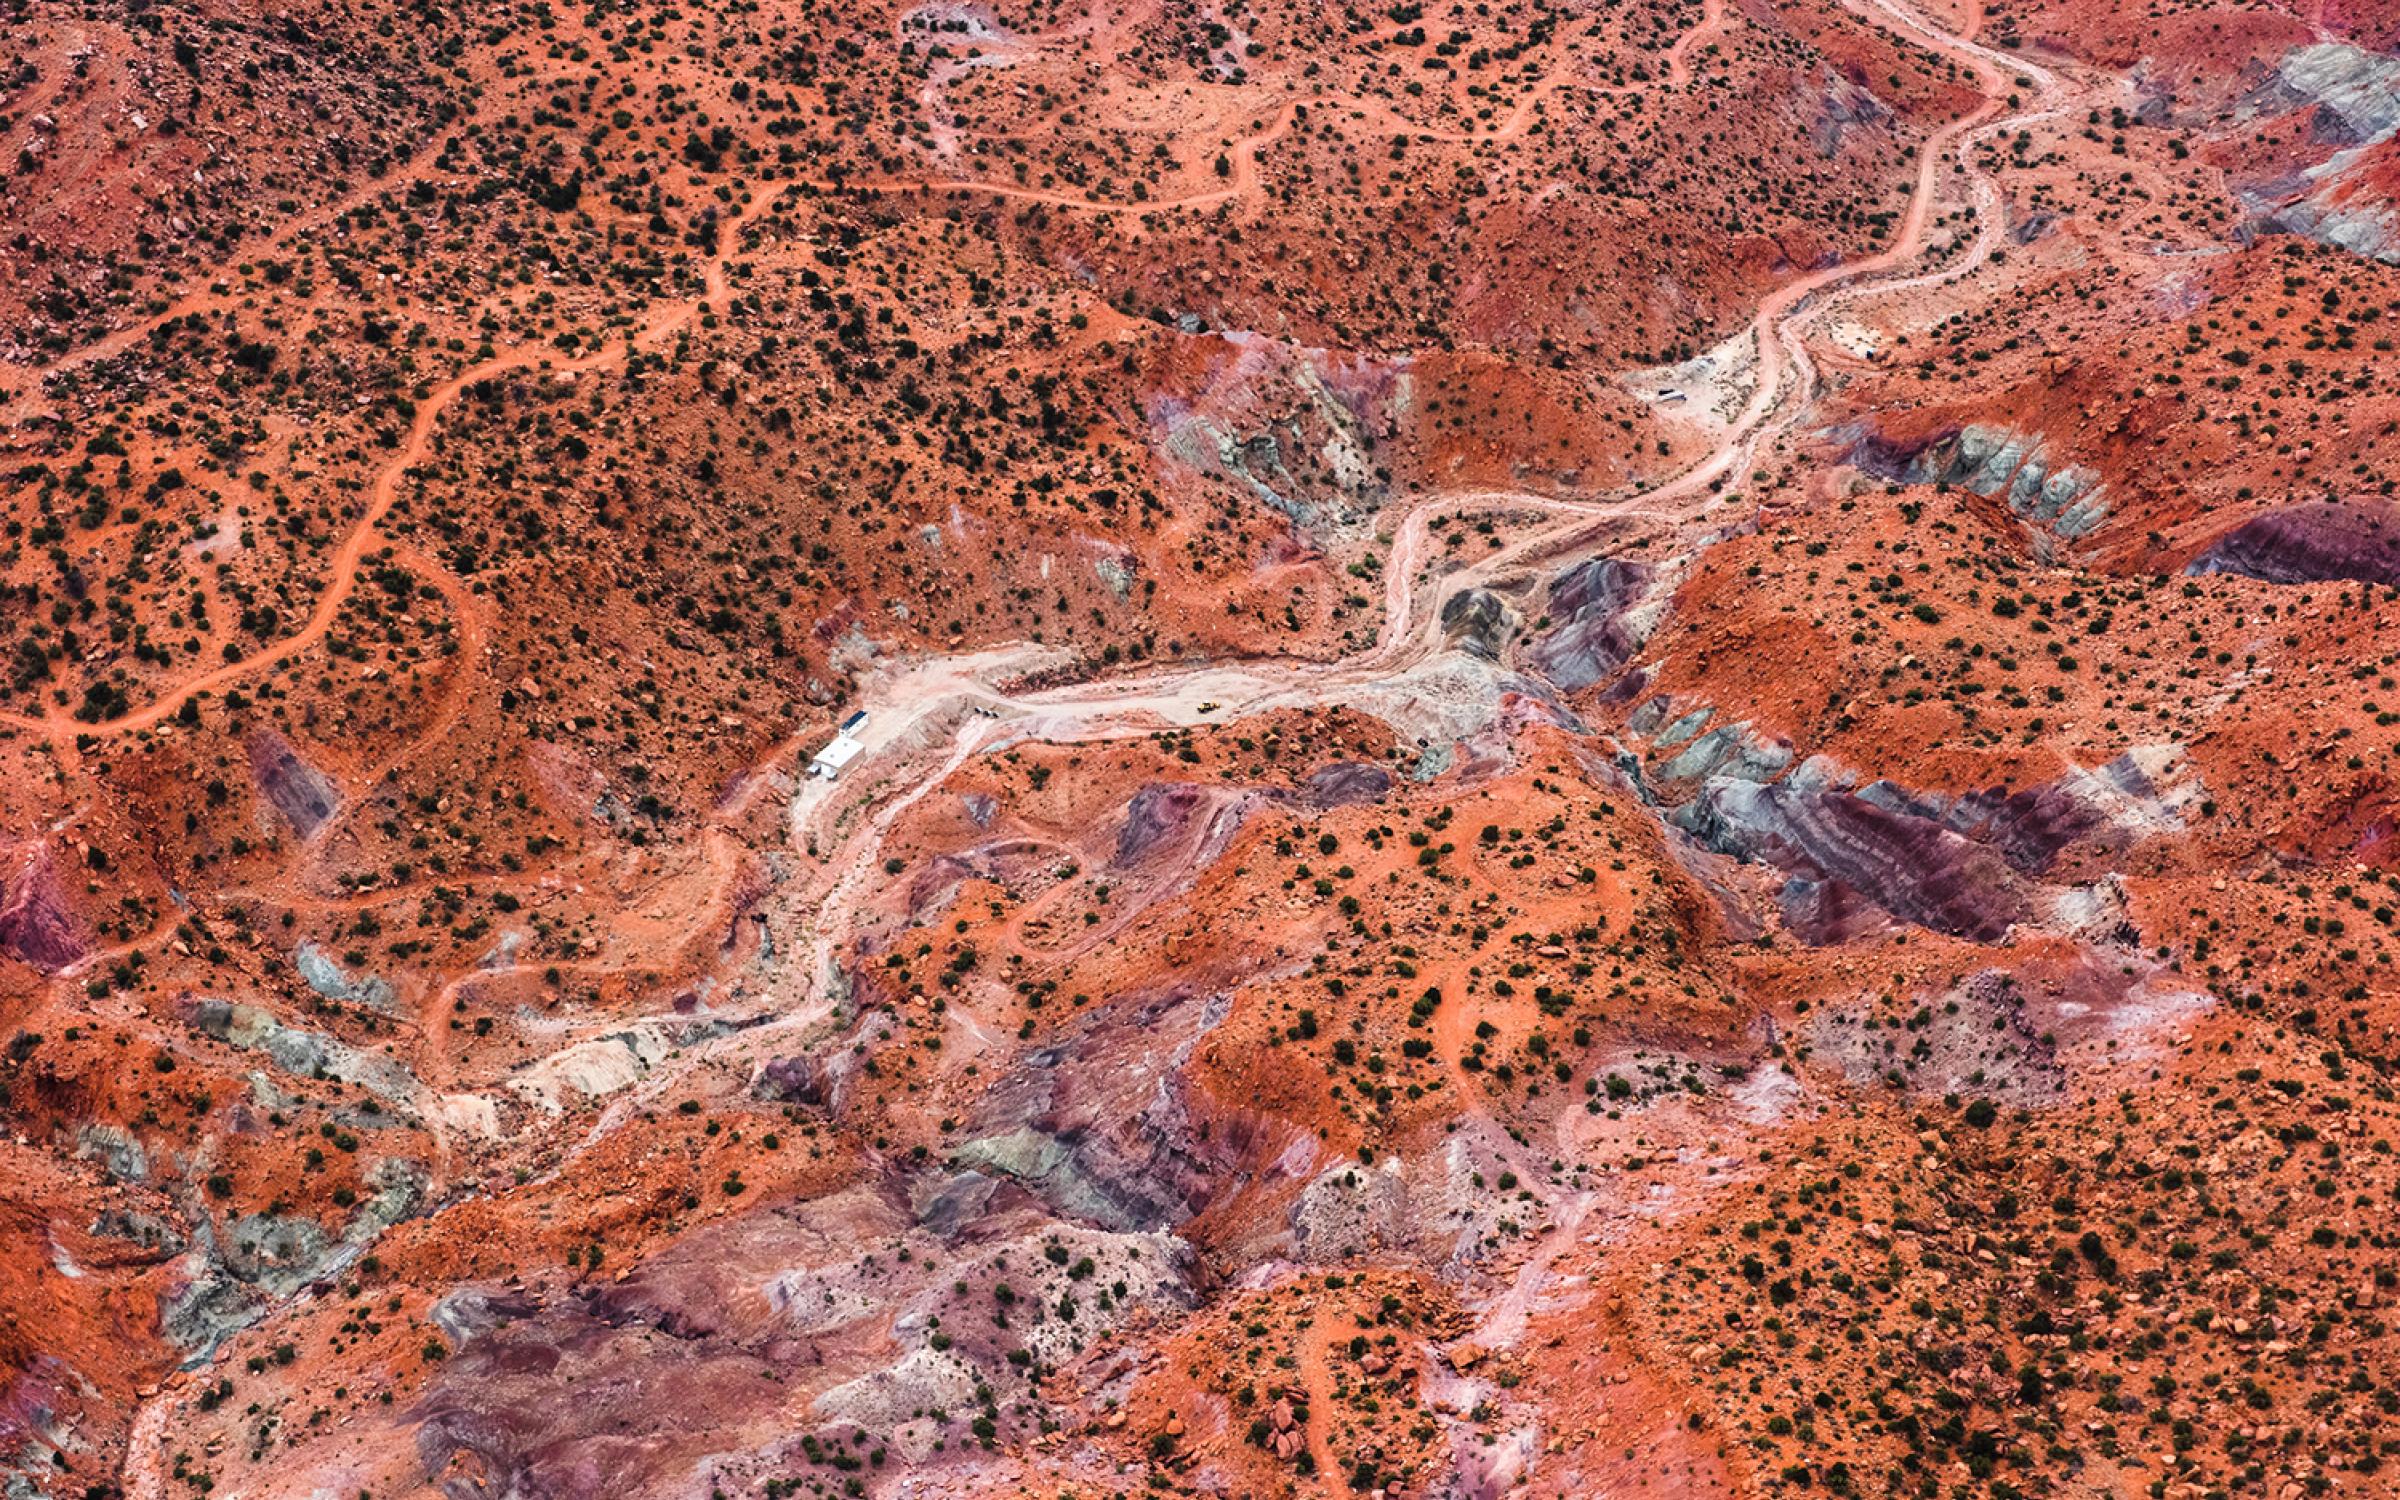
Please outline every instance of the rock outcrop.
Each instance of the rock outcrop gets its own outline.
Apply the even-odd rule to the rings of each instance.
[[[2070,846],[2111,854],[2185,829],[2185,811],[2204,795],[2180,745],[2141,746],[2095,769],[2078,769],[2047,783],[2020,789],[1995,787],[1964,794],[1918,793],[1887,779],[1860,784],[1854,772],[1821,755],[1786,770],[1790,747],[1757,740],[1744,724],[1703,731],[1709,710],[1690,709],[1659,729],[1670,708],[1655,698],[1636,711],[1630,729],[1657,728],[1655,747],[1686,746],[1653,770],[1662,786],[1705,778],[1669,820],[1713,851],[1780,869],[1789,877],[1780,897],[1785,922],[1812,943],[1843,942],[1873,930],[1889,918],[1979,942],[1997,942],[2016,924],[2042,918],[2075,925],[2069,895],[2041,879]]]
[[[2046,871],[2062,849],[2082,841],[2109,852],[2123,851],[2142,838],[2175,834],[2186,829],[2185,811],[2203,797],[2179,744],[2139,746],[2095,769],[2076,769],[2053,781],[2013,791],[1998,787],[1953,796],[1912,792],[1885,779],[1860,788],[1859,795],[1892,811],[1927,818],[1997,849],[2015,869],[2031,874]]]
[[[1379,453],[1396,417],[1412,400],[1408,365],[1347,357],[1236,331],[1188,340],[1166,388],[1148,398],[1147,413],[1152,443],[1174,469],[1229,485],[1299,526],[1313,528],[1353,524],[1380,508],[1389,495]]]
[[[1460,649],[1487,661],[1498,661],[1522,624],[1511,605],[1489,590],[1474,588],[1456,592],[1443,601],[1440,618],[1443,630]]]
[[[248,753],[253,780],[261,798],[301,839],[310,837],[330,819],[340,802],[339,790],[329,778],[305,761],[285,737],[271,730],[260,730],[248,739]]]
[[[1604,557],[1587,560],[1563,572],[1551,582],[1548,612],[1552,626],[1527,652],[1527,665],[1563,692],[1575,692],[1605,681],[1638,651],[1656,625],[1665,602],[1650,600],[1659,575],[1654,564]]]
[[[2279,584],[2345,580],[2400,587],[2400,508],[2381,501],[2340,502],[2315,501],[2261,513],[2217,540],[2187,566],[2187,574],[2200,575],[2227,573]]]
[[[1303,786],[1303,795],[1312,806],[1325,809],[1384,800],[1394,785],[1390,773],[1380,767],[1357,762],[1339,762],[1325,767],[1312,774]]]
[[[47,844],[31,842],[19,846],[0,896],[0,953],[45,973],[57,973],[83,957],[87,950],[66,908]]]
[[[294,950],[294,966],[311,989],[327,999],[358,1004],[377,1009],[388,1009],[397,997],[389,981],[370,973],[353,975],[329,952],[314,940],[303,940]]]
[[[1972,424],[1909,453],[1896,473],[1905,483],[1954,483],[1986,498],[2002,498],[2016,515],[2066,541],[2088,537],[2110,515],[2105,486],[2096,470],[2056,458],[2040,434],[2027,434],[2013,429]]]
[[[2245,108],[2269,115],[2307,112],[2307,141],[2327,153],[2306,166],[2256,176],[2240,185],[2241,198],[2264,228],[2305,236],[2346,251],[2387,262],[2400,262],[2400,97],[2400,59],[2330,40],[2294,49],[2283,57],[2271,78],[2244,100]]]
[[[1791,877],[1784,896],[1788,917],[1820,897],[1817,887],[1834,884],[1909,922],[1971,941],[1994,942],[2036,911],[2032,889],[2000,854],[1926,818],[1892,810],[1849,790],[1847,774],[1819,757],[1803,763],[1782,780],[1767,784],[1728,778],[1714,779],[1675,815],[1675,822],[1714,850],[1772,864]]]

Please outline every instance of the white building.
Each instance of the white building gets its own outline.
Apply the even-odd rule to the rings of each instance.
[[[864,751],[863,743],[842,733],[817,753],[810,767],[810,776],[829,781],[837,778],[845,768]]]

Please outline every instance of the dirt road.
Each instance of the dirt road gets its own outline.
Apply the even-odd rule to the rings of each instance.
[[[1569,501],[1508,491],[1429,496],[1409,511],[1384,560],[1386,625],[1373,647],[1331,663],[1269,661],[1170,668],[1016,695],[1001,686],[1039,661],[1035,651],[1006,649],[928,660],[886,676],[869,688],[870,752],[842,784],[814,784],[794,802],[790,832],[795,847],[835,843],[815,911],[812,988],[820,997],[832,989],[838,951],[850,928],[850,907],[874,868],[891,821],[975,753],[1022,739],[1090,741],[1253,714],[1278,707],[1361,701],[1362,690],[1422,664],[1442,651],[1441,602],[1453,593],[1574,551],[1597,531],[1636,518],[1686,521],[1710,509],[1725,481],[1750,469],[1762,450],[1807,418],[1816,382],[1804,338],[1811,323],[1848,301],[1947,283],[1985,264],[2005,227],[2004,197],[1972,164],[1973,147],[1994,133],[2062,112],[2067,88],[2055,74],[1943,31],[1902,0],[1858,0],[1870,20],[1958,62],[1976,77],[1986,98],[1974,112],[1934,133],[1922,150],[1909,206],[1888,249],[1798,278],[1763,299],[1748,329],[1757,347],[1757,385],[1711,453],[1664,484],[1608,501]],[[1564,1201],[1486,1310],[1478,1339],[1517,1336],[1592,1205],[1587,1192]],[[1527,532],[1485,559],[1436,577],[1427,568],[1431,520],[1455,512],[1498,507],[1556,514],[1557,524]],[[1912,273],[1953,172],[1974,198],[1977,231],[1962,256]],[[839,841],[828,837],[856,803],[858,788],[901,794]],[[958,725],[945,744],[942,725]]]

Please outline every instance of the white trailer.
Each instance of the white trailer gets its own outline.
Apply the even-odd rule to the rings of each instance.
[[[862,742],[841,733],[816,755],[810,767],[810,776],[827,781],[835,780],[846,767],[862,753],[865,747]]]

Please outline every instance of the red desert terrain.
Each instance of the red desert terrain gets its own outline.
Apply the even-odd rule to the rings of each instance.
[[[531,1500],[794,1497],[2368,1497],[2400,1482],[2400,5],[2390,0],[862,0],[4,1],[0,61],[0,1485],[9,1497]]]

